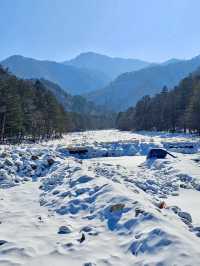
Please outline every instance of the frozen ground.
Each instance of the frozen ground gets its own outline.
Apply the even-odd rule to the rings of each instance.
[[[60,266],[73,265],[96,266],[163,265],[200,265],[200,143],[199,138],[181,134],[160,134],[151,132],[134,134],[129,132],[120,132],[116,130],[94,131],[66,135],[63,139],[39,144],[0,147],[0,266]],[[146,160],[146,154],[151,147],[164,147],[170,150],[177,158],[168,157],[161,160]],[[73,157],[69,154],[68,147],[83,146],[89,151],[84,155]]]

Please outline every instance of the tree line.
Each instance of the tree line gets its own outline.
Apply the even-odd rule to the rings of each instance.
[[[108,117],[93,115],[82,114],[73,112],[67,112],[62,104],[60,104],[54,94],[39,80],[31,81],[33,80],[22,80],[11,74],[0,66],[0,143],[11,142],[20,142],[24,140],[36,141],[45,139],[61,137],[64,132],[76,131],[89,129],[104,128],[109,125],[110,121]]]
[[[178,131],[188,131],[200,134],[200,72],[196,72],[195,74],[192,74],[182,80],[174,89],[170,90],[166,87],[158,94],[152,97],[148,95],[139,100],[135,106],[128,109],[127,111],[119,113],[116,120],[116,125],[118,129],[125,130],[142,130],[165,131],[175,132]]]

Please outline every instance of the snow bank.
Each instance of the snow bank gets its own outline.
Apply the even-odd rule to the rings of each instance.
[[[123,177],[123,171],[119,175],[115,177],[116,166],[107,165],[107,168],[112,167],[105,172],[105,164],[97,166],[94,162],[91,166],[89,162],[85,164],[77,162],[70,166],[71,172],[65,171],[64,165],[54,173],[50,174],[48,178],[43,179],[41,188],[43,192],[41,196],[43,200],[43,205],[63,216],[68,220],[72,219],[74,228],[80,232],[84,232],[87,241],[92,243],[96,246],[103,236],[112,234],[111,238],[117,238],[117,242],[112,249],[119,249],[122,254],[127,254],[125,265],[146,265],[161,265],[172,265],[174,258],[170,256],[176,249],[176,259],[180,266],[188,264],[197,265],[199,261],[198,257],[200,254],[197,249],[193,249],[193,240],[200,245],[200,240],[196,238],[195,234],[191,234],[178,215],[170,208],[162,209],[158,208],[158,202],[152,199],[144,192],[133,183],[129,183],[127,179]],[[55,182],[52,188],[52,176],[58,176],[61,169],[63,174],[61,180]],[[107,239],[107,246],[108,250],[104,256],[106,257],[109,252],[110,241]],[[98,265],[101,264],[97,257],[94,262]],[[106,261],[110,264],[111,257]],[[116,263],[112,265],[122,265]],[[100,243],[99,248],[102,248]],[[102,171],[99,171],[100,167]]]
[[[0,265],[24,265],[28,266],[47,265],[57,266],[70,265],[96,265],[100,266],[111,265],[115,266],[134,265],[200,265],[200,226],[194,223],[190,209],[185,210],[183,206],[172,205],[166,199],[170,197],[178,197],[181,189],[199,192],[200,188],[199,163],[199,145],[197,139],[190,141],[185,135],[156,134],[121,132],[113,131],[98,131],[70,134],[63,139],[41,144],[1,147],[0,154],[0,190],[1,194],[0,209]],[[145,160],[145,156],[150,148],[163,147],[170,149],[171,144],[177,157],[176,159],[168,157],[161,160]],[[72,157],[68,150],[69,146],[88,148],[88,152],[84,156]],[[185,145],[193,145],[195,149],[190,153],[179,146],[180,142]]]

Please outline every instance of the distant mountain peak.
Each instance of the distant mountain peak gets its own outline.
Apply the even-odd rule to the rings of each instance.
[[[100,56],[111,57],[103,54],[100,54],[96,52],[89,51],[87,52],[83,52],[76,56],[75,58],[85,56]]]
[[[109,108],[116,111],[120,111],[132,106],[142,97],[146,95],[153,95],[161,91],[164,86],[167,86],[168,88],[172,88],[177,85],[182,79],[195,71],[200,67],[200,55],[189,60],[171,59],[163,63],[152,66],[136,71],[125,73],[119,76],[111,83],[106,87],[100,90],[91,93],[87,95],[87,99],[92,101],[100,105],[109,106]]]
[[[9,60],[7,59],[11,60],[24,59],[25,59],[25,57],[21,55],[17,54],[13,55],[12,55],[5,59],[5,60]]]
[[[162,65],[167,65],[177,63],[184,61],[185,60],[174,58],[172,58],[168,60],[163,62]]]
[[[72,65],[76,67],[82,68],[86,68],[92,70],[98,71],[110,77],[110,79],[114,79],[115,78],[119,75],[123,73],[128,72],[139,70],[143,68],[147,67],[152,64],[151,63],[138,59],[131,59],[116,57],[112,57],[94,52],[88,51],[90,52],[85,52],[80,54],[74,58],[70,60],[62,62],[66,65]]]

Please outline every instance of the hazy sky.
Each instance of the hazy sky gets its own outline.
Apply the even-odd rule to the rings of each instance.
[[[82,52],[91,51],[102,53],[112,56],[126,57],[143,59],[151,61],[161,61],[172,57],[187,58],[200,54],[200,20],[199,16],[200,8],[200,0],[0,0],[0,60],[14,54],[19,54],[40,59],[48,59],[60,61],[70,58]]]

